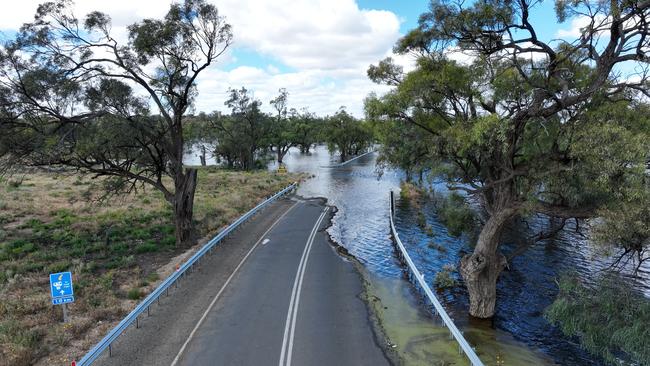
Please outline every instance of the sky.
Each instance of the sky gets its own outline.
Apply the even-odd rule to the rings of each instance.
[[[226,111],[225,102],[228,88],[239,88],[243,86],[252,91],[254,97],[262,101],[264,110],[270,111],[269,101],[277,95],[280,88],[286,88],[289,93],[289,108],[306,108],[320,115],[334,114],[341,105],[357,117],[363,117],[363,100],[370,92],[385,93],[388,87],[372,83],[366,76],[367,67],[391,55],[407,69],[412,66],[413,60],[406,56],[392,55],[392,47],[398,39],[416,26],[419,15],[427,10],[429,0],[210,0],[233,27],[234,43],[215,65],[201,74],[197,84],[199,95],[195,103],[196,112]],[[170,0],[76,0],[75,13],[79,18],[93,10],[103,11],[112,18],[114,33],[126,39],[126,26],[144,18],[160,18],[167,12]],[[566,24],[557,24],[553,11],[552,1],[545,1],[533,14],[533,21],[541,38],[570,37],[579,29],[579,22],[569,20]],[[5,38],[11,37],[22,23],[32,21],[37,5],[44,0],[20,0],[0,12],[0,30]]]

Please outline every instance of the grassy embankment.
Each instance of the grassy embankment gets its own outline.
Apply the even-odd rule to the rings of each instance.
[[[176,248],[171,208],[157,191],[149,189],[100,203],[93,199],[101,194],[102,179],[92,179],[73,174],[30,173],[6,178],[0,184],[0,365],[26,365],[36,363],[69,365],[71,354],[87,349],[128,312],[165,275],[163,267],[173,267],[174,257],[188,250]],[[195,220],[201,237],[211,236],[270,194],[276,192],[299,177],[295,175],[280,175],[264,172],[234,172],[202,167],[199,174],[199,183],[195,199]],[[61,323],[62,311],[60,306],[52,306],[50,302],[48,272],[73,271],[76,302],[70,305],[71,323]],[[63,348],[70,350],[66,354],[62,353]]]

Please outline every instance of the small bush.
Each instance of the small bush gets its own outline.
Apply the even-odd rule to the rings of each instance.
[[[434,281],[434,285],[439,289],[444,289],[454,287],[458,284],[456,280],[451,273],[455,270],[453,266],[448,264],[443,266],[441,270],[437,272]]]
[[[127,298],[131,300],[138,300],[143,297],[143,295],[142,291],[138,288],[133,288],[129,290],[127,294]]]
[[[154,282],[158,280],[159,278],[159,274],[158,276],[157,272],[150,272],[145,278],[146,281],[150,282]]]
[[[12,188],[18,188],[22,185],[23,181],[21,180],[12,180],[8,181],[8,186]]]
[[[422,212],[418,212],[417,217],[417,224],[420,228],[425,229],[427,225],[425,216]]]
[[[471,232],[475,227],[475,214],[461,195],[453,193],[445,198],[439,198],[436,202],[436,210],[440,219],[448,229],[448,233],[453,236],[459,236],[465,233]]]
[[[48,266],[47,267],[47,271],[50,273],[57,273],[67,271],[70,267],[71,265],[69,261],[63,261],[59,262],[53,263]]]
[[[160,242],[161,245],[167,247],[174,247],[176,244],[176,240],[175,235],[171,234],[173,235],[169,235],[162,239]]]
[[[152,241],[148,241],[144,243],[137,246],[136,245],[135,252],[139,254],[151,252],[155,252],[159,249],[155,242]]]

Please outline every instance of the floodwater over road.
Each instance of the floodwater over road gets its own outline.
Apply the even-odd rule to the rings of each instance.
[[[390,190],[399,191],[399,185],[404,176],[399,170],[385,170],[380,178],[374,164],[376,156],[370,155],[340,168],[324,168],[336,162],[324,147],[319,147],[309,155],[301,155],[295,149],[284,159],[289,171],[307,172],[315,176],[300,185],[299,194],[306,197],[323,196],[339,209],[330,228],[331,237],[350,251],[366,267],[374,294],[381,299],[382,320],[389,336],[403,350],[402,354],[410,364],[429,364],[444,360],[464,363],[443,329],[430,317],[419,296],[403,277],[403,268],[395,257],[388,224],[388,195]],[[497,356],[507,365],[553,364],[572,365],[599,364],[598,360],[591,357],[579,348],[574,340],[567,339],[543,318],[543,309],[552,302],[557,290],[553,279],[561,268],[570,267],[573,260],[578,267],[588,266],[586,257],[569,255],[578,252],[568,240],[559,239],[547,248],[534,248],[513,262],[511,271],[503,273],[499,286],[498,314],[494,323],[470,321],[466,314],[467,294],[462,288],[442,294],[447,307],[472,345],[476,346],[487,365],[496,362]],[[430,281],[444,264],[458,264],[461,250],[469,250],[468,241],[450,236],[429,207],[424,207],[428,223],[434,228],[435,241],[446,248],[445,253],[428,247],[431,240],[416,223],[416,211],[403,202],[397,202],[396,223],[399,232],[413,259]]]
[[[364,265],[371,292],[370,303],[379,314],[385,331],[408,365],[429,364],[468,364],[458,353],[457,345],[449,340],[448,334],[431,316],[419,295],[403,277],[403,268],[395,257],[389,230],[388,217],[389,206],[388,197],[390,190],[398,191],[403,174],[396,170],[385,170],[380,176],[375,168],[376,154],[370,154],[342,167],[334,168],[326,167],[337,162],[323,146],[319,146],[309,155],[303,155],[293,148],[284,160],[289,171],[309,173],[314,176],[301,184],[298,194],[305,197],[325,197],[338,209],[329,232],[332,238],[344,247]],[[576,339],[567,338],[544,318],[543,311],[554,299],[557,293],[556,278],[562,271],[573,268],[586,277],[607,263],[590,251],[584,239],[566,229],[557,239],[533,247],[512,261],[509,270],[502,273],[498,287],[497,314],[493,321],[481,321],[467,317],[467,292],[461,287],[438,294],[461,330],[486,364],[521,365],[602,365],[601,361],[580,349]],[[428,281],[432,281],[439,269],[446,264],[457,264],[463,252],[471,250],[468,239],[450,236],[429,205],[422,206],[427,222],[433,229],[433,235],[425,233],[417,224],[415,208],[398,200],[396,207],[396,227],[409,253]],[[547,221],[538,218],[527,226],[515,227],[504,245],[504,251],[509,252],[515,246],[507,243],[518,236],[524,236]],[[432,187],[439,192],[444,191],[444,184]],[[268,168],[276,168],[272,162]]]

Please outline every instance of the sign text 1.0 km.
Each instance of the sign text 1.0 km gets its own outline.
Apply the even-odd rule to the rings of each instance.
[[[52,304],[57,305],[62,304],[69,303],[74,301],[74,293],[73,288],[72,277],[70,272],[64,272],[58,273],[50,274],[50,287],[52,299]]]

